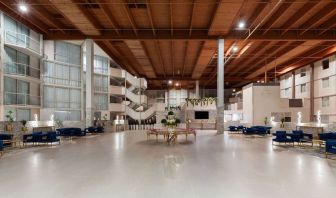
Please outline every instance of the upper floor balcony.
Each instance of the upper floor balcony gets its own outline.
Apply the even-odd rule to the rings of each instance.
[[[40,79],[40,69],[38,68],[27,65],[26,64],[9,62],[5,62],[5,66],[4,70],[6,74],[10,75],[14,75],[22,77],[31,77],[36,79]]]
[[[25,34],[23,34],[7,30],[5,32],[5,45],[9,46],[15,49],[23,52],[26,54],[34,56],[38,56],[42,57],[43,53],[42,52],[41,42],[40,41],[28,36]]]
[[[40,106],[40,96],[36,96],[24,93],[19,93],[5,92],[4,104],[7,105],[27,106]]]

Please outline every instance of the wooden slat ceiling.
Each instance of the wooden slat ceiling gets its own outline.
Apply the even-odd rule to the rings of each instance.
[[[225,38],[225,85],[231,87],[238,87],[254,81],[265,79],[269,81],[282,74],[320,59],[334,53],[336,49],[335,43],[336,39],[335,29],[336,25],[336,2],[331,0],[318,1],[314,0],[204,0],[25,0],[29,10],[28,14],[18,12],[19,0],[0,0],[0,9],[38,32],[44,35],[45,39],[56,39],[63,40],[92,38],[99,45],[118,63],[124,68],[135,75],[149,79],[150,89],[167,87],[167,80],[173,80],[186,88],[192,88],[198,79],[202,87],[216,87],[217,39]],[[243,20],[246,24],[246,30],[237,30],[237,24]],[[237,51],[232,50],[237,47]]]

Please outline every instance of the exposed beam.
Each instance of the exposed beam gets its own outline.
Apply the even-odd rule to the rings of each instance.
[[[138,35],[138,33],[135,21],[131,12],[127,4],[123,1],[123,8],[126,13],[127,17],[131,24],[133,31],[135,35]]]
[[[101,32],[96,28],[99,28],[96,23],[95,25],[92,21],[91,22],[92,18],[91,15],[88,19],[88,14],[84,11],[83,13],[83,8],[81,8],[81,5],[75,4],[74,0],[62,0],[62,4],[56,0],[49,0],[49,1],[58,11],[60,13],[77,28],[84,34],[87,35],[97,36],[101,34]],[[70,38],[67,39],[68,35],[64,35],[63,40],[73,40]],[[90,37],[82,35],[81,41],[82,40],[86,39]]]
[[[314,0],[310,0],[302,6],[297,12],[293,13],[293,15],[288,19],[286,23],[283,24],[281,29],[284,29],[282,33],[281,33],[282,35],[286,33],[286,32],[290,30],[295,23],[305,15],[309,13],[309,12],[306,11],[313,9],[317,4],[318,3]]]
[[[115,30],[118,35],[120,34],[119,29],[118,31],[119,26],[111,11],[108,7],[109,6],[104,4],[108,2],[105,0],[99,0],[97,3],[103,11],[103,12],[110,23]]]
[[[178,31],[175,29],[173,37],[170,33],[170,31],[158,31],[156,35],[153,35],[151,30],[146,29],[146,31],[138,30],[138,35],[134,35],[132,31],[123,30],[123,35],[118,35],[113,32],[115,31],[110,32],[106,31],[100,35],[90,35],[92,34],[85,35],[77,33],[72,33],[70,32],[66,35],[55,32],[52,32],[47,35],[47,39],[58,40],[82,40],[88,38],[96,40],[199,40],[203,41],[210,40],[218,40],[219,38],[223,38],[227,40],[242,40],[246,38],[244,31],[239,31],[233,32],[226,36],[220,35],[208,35],[205,31],[197,32],[194,28],[192,35],[189,35],[189,30]],[[336,41],[336,36],[335,31],[331,30],[324,31],[324,33],[320,35],[321,30],[308,30],[303,34],[299,36],[300,30],[290,30],[285,34],[281,34],[282,30],[276,30],[270,29],[267,33],[263,35],[264,30],[256,30],[253,35],[250,36],[248,40],[253,41],[314,41],[312,40]]]
[[[276,59],[260,68],[251,74],[246,77],[249,78],[254,78],[264,73],[266,67],[268,71],[269,70],[272,69],[278,65],[280,65],[291,59],[312,48],[312,47],[321,43],[321,41],[308,41],[304,43],[303,42],[303,46],[299,46],[295,48],[294,48]]]
[[[329,17],[335,13],[336,5],[336,3],[335,2],[331,2],[326,5],[318,12],[314,15],[309,18],[300,28],[300,29],[304,29],[304,30],[300,32],[300,35],[304,34],[305,32],[314,27],[314,25],[323,20]]]
[[[65,26],[62,23],[55,19],[54,15],[53,17],[45,8],[44,10],[42,6],[31,6],[31,9],[40,17],[44,20],[51,24],[57,29],[63,33],[65,33],[65,31],[61,29]]]
[[[150,24],[151,22],[151,26],[153,33],[153,35],[156,35],[155,26],[153,20],[152,14],[150,6],[151,6],[150,4],[150,0],[146,0],[147,9],[147,13],[149,18]]]
[[[282,16],[286,11],[292,4],[292,2],[283,2],[281,5],[273,14],[267,21],[263,26],[264,27],[260,29],[266,29],[263,34],[267,33],[268,30],[271,29],[272,25],[281,18],[281,14]]]

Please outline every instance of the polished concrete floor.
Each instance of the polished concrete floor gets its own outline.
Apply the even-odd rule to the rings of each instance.
[[[144,132],[107,133],[99,136],[92,136],[71,141],[64,141],[60,146],[32,148],[21,150],[7,151],[4,156],[0,158],[0,197],[13,197],[28,198],[32,197],[65,198],[107,197],[124,198],[132,197],[137,198],[148,198],[187,197],[201,198],[205,197],[252,198],[270,197],[274,198],[295,197],[316,198],[335,197],[336,175],[336,160],[329,160],[304,149],[288,149],[283,147],[271,146],[271,137],[263,138],[255,138],[232,134],[216,135],[214,131],[199,131],[196,143],[191,136],[190,141],[186,142],[181,138],[180,144],[171,145],[153,140],[147,141]]]

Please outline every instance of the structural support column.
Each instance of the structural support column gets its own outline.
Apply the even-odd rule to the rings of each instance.
[[[295,81],[295,71],[293,71],[292,74],[292,99],[295,99],[296,98],[295,94],[296,90]]]
[[[200,98],[199,91],[199,80],[196,80],[195,87],[195,96],[196,98]]]
[[[309,66],[311,67],[310,78],[310,122],[314,122],[314,63],[313,63]]]
[[[92,122],[94,117],[94,109],[93,100],[94,90],[93,86],[94,66],[94,47],[93,40],[88,38],[85,42],[86,54],[85,52],[86,60],[86,89],[85,87],[86,93],[86,126],[92,126]]]
[[[218,55],[217,74],[217,111],[216,126],[217,132],[218,134],[222,134],[224,131],[224,39],[219,39],[218,42]]]

